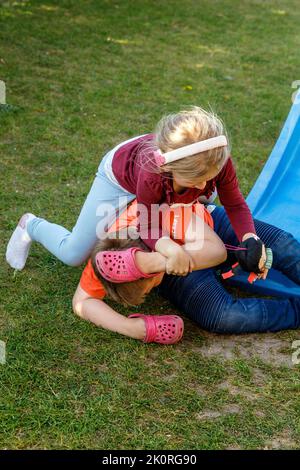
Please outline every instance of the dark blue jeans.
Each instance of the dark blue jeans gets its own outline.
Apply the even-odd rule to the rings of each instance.
[[[234,298],[224,287],[214,267],[194,272],[185,277],[166,275],[158,289],[159,293],[170,301],[185,315],[194,321],[202,328],[211,332],[235,334],[261,332],[273,332],[286,329],[295,329],[300,327],[300,298],[283,299],[243,298]],[[255,227],[258,235],[266,245],[273,250],[273,267],[282,272],[295,282],[300,285],[300,243],[289,233],[261,221],[255,220]],[[224,209],[220,207],[216,207],[212,214],[215,226],[215,231],[224,243],[235,245],[239,243]],[[229,267],[234,262],[233,255],[229,255],[227,262]]]

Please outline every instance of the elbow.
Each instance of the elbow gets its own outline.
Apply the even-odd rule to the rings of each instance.
[[[212,263],[211,266],[217,266],[223,263],[227,260],[227,251],[223,243],[221,242],[219,243],[213,243],[211,254]]]
[[[220,264],[226,261],[227,259],[227,251],[223,243],[222,243],[218,249],[218,264]]]

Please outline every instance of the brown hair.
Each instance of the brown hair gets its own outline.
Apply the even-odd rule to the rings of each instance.
[[[228,140],[227,132],[223,123],[219,117],[212,111],[209,112],[198,106],[192,106],[177,113],[164,116],[156,126],[155,133],[154,145],[163,153],[203,140],[222,135],[226,135]],[[177,172],[181,177],[192,180],[196,180],[204,176],[213,168],[220,170],[223,166],[230,153],[230,147],[228,143],[228,146],[213,149],[160,166],[160,170],[164,172]]]
[[[144,244],[140,238],[135,240],[130,238],[125,239],[117,238],[119,233],[110,233],[111,238],[104,239],[98,241],[93,250],[91,256],[91,260],[94,271],[96,275],[103,285],[109,298],[125,306],[132,306],[139,305],[145,301],[145,294],[143,293],[143,289],[149,280],[147,279],[141,279],[132,282],[116,283],[111,282],[103,278],[97,267],[95,260],[96,254],[102,251],[106,251],[125,250],[131,247],[138,247],[145,251],[150,251],[148,247]]]

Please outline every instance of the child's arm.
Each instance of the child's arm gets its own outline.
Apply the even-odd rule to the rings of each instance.
[[[219,265],[227,259],[227,252],[225,246],[220,238],[209,225],[206,224],[203,219],[195,214],[192,214],[190,223],[185,234],[185,243],[182,248],[187,252],[192,259],[194,266],[194,270],[205,269]]]
[[[158,240],[155,246],[156,252],[150,253],[137,252],[136,259],[140,269],[144,272],[149,273],[165,271],[170,274],[185,275],[194,270],[204,269],[215,266],[225,261],[227,257],[227,253],[224,244],[215,232],[205,223],[203,219],[193,214],[189,225],[185,234],[185,244],[180,246],[177,242],[167,237],[163,237]],[[164,257],[166,257],[165,266],[163,270],[164,264]]]
[[[165,265],[165,271],[167,274],[182,275],[186,275],[194,269],[194,264],[192,259],[187,250],[185,250],[177,243],[168,237],[162,237],[156,242],[155,246],[155,250],[167,259]]]
[[[226,163],[216,179],[216,186],[221,204],[223,205],[236,235],[240,242],[246,234],[255,234],[256,232],[254,223],[251,212],[246,202],[240,189],[236,171],[231,157],[229,157]]]
[[[103,301],[92,297],[81,288],[80,284],[78,284],[72,303],[74,313],[80,317],[93,323],[97,326],[112,331],[137,339],[144,339],[146,333],[145,326],[145,322],[140,318],[128,318],[118,313]]]

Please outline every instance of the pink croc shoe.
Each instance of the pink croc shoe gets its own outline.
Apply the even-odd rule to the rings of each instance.
[[[102,276],[109,281],[116,283],[122,283],[134,281],[143,278],[151,278],[157,275],[159,273],[147,274],[142,272],[135,263],[135,253],[142,250],[136,247],[129,248],[131,249],[116,251],[105,251],[97,253],[95,260],[98,269]]]
[[[143,341],[146,343],[154,342],[162,344],[174,344],[180,341],[183,335],[184,329],[184,322],[179,316],[175,315],[166,315],[158,316],[138,314],[133,314],[128,317],[131,318],[140,317],[144,319],[146,328],[146,335]]]

